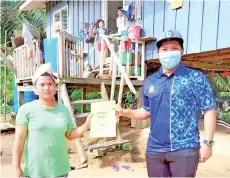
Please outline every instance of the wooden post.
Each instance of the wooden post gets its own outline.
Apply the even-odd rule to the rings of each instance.
[[[121,65],[122,67],[122,47],[120,43],[119,48],[119,62]],[[119,69],[117,72],[117,75],[121,76],[119,75],[121,75],[121,71]],[[119,66],[115,63],[117,62],[113,63],[118,67]]]
[[[99,75],[102,76],[103,74],[103,69],[104,59],[104,55],[105,51],[104,50],[104,44],[105,46],[104,42],[105,43],[103,39],[102,38],[101,45],[101,52],[100,56],[101,54],[100,59],[100,70]]]
[[[86,100],[86,91],[87,93],[86,88],[83,87],[82,90],[82,98],[81,96],[82,100]],[[86,111],[86,106],[87,105],[83,104],[81,106],[81,113],[85,113]]]
[[[126,70],[128,77],[129,75],[129,70],[130,66],[129,62],[130,54],[130,49],[128,49],[127,52],[127,57]]]
[[[112,78],[111,89],[110,100],[113,100],[114,99],[115,89],[116,75],[116,64],[114,60],[113,61],[113,65]]]
[[[7,60],[5,57],[4,64],[4,122],[6,122],[6,106],[7,102],[6,99],[7,101],[6,96],[6,86],[7,88],[6,83],[6,68],[7,70],[6,66],[7,68],[6,63],[7,63],[6,60]],[[7,31],[5,31],[5,46],[6,48],[6,43]],[[7,56],[7,51],[5,48],[5,56]]]
[[[18,104],[19,104],[18,108],[23,105],[24,91],[18,91],[18,97],[19,95],[18,100],[19,98]]]
[[[77,62],[80,56],[77,54],[76,49],[76,42],[71,44],[74,45],[72,47],[73,55],[74,53],[73,60],[73,77],[75,77],[76,79],[77,75]]]
[[[70,76],[70,72],[69,68],[70,70],[69,61],[70,61],[69,56],[70,58],[69,51],[69,40],[65,38],[65,59],[64,57],[65,63],[65,67],[64,65],[65,73],[65,77],[69,77]]]
[[[80,62],[81,60],[80,65],[80,77],[83,77],[83,66],[84,62],[83,55],[84,46],[83,41],[81,41],[80,46],[80,53],[81,57]]]
[[[112,57],[111,55],[111,59],[110,66],[109,75],[112,75],[112,73],[114,62]],[[111,47],[114,51],[114,44],[111,44]]]
[[[150,119],[146,119],[144,120],[136,120],[136,122],[131,120],[131,126],[132,126],[132,122],[134,122],[133,124],[135,124],[136,129],[141,129],[149,127],[149,125]],[[138,89],[138,93],[137,98],[138,96],[137,100],[138,104],[137,102],[137,108],[140,108],[142,105],[142,88],[144,87],[139,87]]]
[[[134,68],[135,72],[135,76],[138,76],[138,67],[137,69],[138,61],[138,56],[139,58],[138,53],[138,42],[136,42],[135,45],[135,68],[134,66],[135,70]]]
[[[118,101],[118,105],[121,105],[122,101],[123,90],[124,86],[123,88],[124,84],[124,77],[122,74],[121,76],[119,90]]]
[[[100,88],[102,99],[107,100],[109,100],[108,94],[104,83],[102,80],[101,85],[101,90]]]
[[[60,84],[61,95],[63,102],[67,107],[69,110],[71,117],[71,118],[76,126],[77,127],[75,120],[75,118],[72,108],[71,104],[67,91],[66,84],[64,83],[62,84]],[[80,138],[79,138],[75,140],[75,142],[77,149],[81,164],[82,164],[86,163],[87,159],[87,157],[82,144]]]
[[[141,80],[144,80],[145,78],[145,42],[143,42],[142,45],[142,52],[141,56],[142,54],[141,59]]]
[[[62,32],[59,32],[58,35],[58,74],[59,78],[63,78],[64,76],[64,64],[65,66],[64,59],[64,48],[66,48],[62,45],[64,45]]]
[[[77,62],[78,66],[77,77],[80,78],[81,76],[81,59],[82,61],[81,57],[79,60],[79,57]],[[82,57],[81,56],[81,48],[80,50],[81,46],[81,42],[79,39],[79,45],[77,47],[77,52],[78,56]]]
[[[118,103],[117,103],[120,107],[122,103],[123,90],[124,88],[124,77],[125,76],[121,75],[120,83],[118,97]],[[119,116],[117,119],[117,123],[119,124]]]

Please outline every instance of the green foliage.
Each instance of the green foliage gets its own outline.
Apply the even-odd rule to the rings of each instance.
[[[230,112],[228,111],[229,112],[225,112],[221,111],[223,112],[219,111],[217,114],[218,119],[219,119],[226,122],[230,124]]]
[[[125,108],[130,108],[135,109],[137,106],[137,98],[133,93],[129,91],[130,92],[125,92],[123,95],[122,101],[123,99],[122,107]]]
[[[230,97],[230,92],[218,92],[217,95],[217,97],[223,96],[228,97]]]
[[[81,100],[82,98],[81,99],[82,95],[82,89],[72,89],[68,90],[68,91],[71,101],[76,100]],[[96,92],[87,92],[86,95],[86,99],[90,100],[91,99],[99,99],[101,98],[101,94]],[[81,105],[75,105],[74,108],[75,109],[79,112],[81,111]],[[90,105],[88,105],[90,104],[86,105],[86,112],[90,112]]]
[[[12,107],[8,106],[6,106],[6,114],[8,114],[12,111]],[[4,106],[0,106],[0,113],[3,114],[4,114],[4,109],[5,107]]]
[[[130,152],[131,150],[131,145],[128,143],[123,143],[121,146],[122,150],[126,152]]]
[[[10,70],[7,68],[6,75],[6,84],[4,81],[4,70],[3,63],[1,60],[0,65],[1,63],[0,74],[0,87],[1,85],[0,90],[0,103],[1,105],[4,101],[4,86],[8,86],[6,88],[6,93],[7,103],[11,102],[13,101],[13,97],[14,81],[14,73]]]
[[[15,0],[9,0],[7,1],[1,1],[1,37],[0,35],[1,44],[5,44],[5,31],[7,31],[7,38],[6,43],[8,44],[11,40],[11,38],[13,35],[14,30],[21,30],[23,26],[23,22],[26,22],[27,26],[31,29],[39,29],[43,38],[45,30],[46,24],[46,15],[45,10],[40,10],[42,9],[37,10],[27,11],[19,11],[19,8],[21,4],[21,1]]]
[[[221,91],[226,91],[230,92],[230,76],[221,76],[220,74],[216,73],[214,77],[214,83],[217,88]]]

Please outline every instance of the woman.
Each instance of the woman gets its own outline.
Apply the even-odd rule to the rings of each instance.
[[[68,157],[66,138],[70,140],[78,138],[82,136],[84,132],[88,130],[90,126],[90,116],[87,118],[85,123],[80,127],[76,129],[69,112],[66,106],[55,101],[54,97],[56,89],[55,77],[52,73],[51,67],[47,64],[42,64],[32,77],[32,81],[34,86],[34,91],[39,97],[39,99],[23,105],[19,110],[16,120],[16,126],[15,139],[13,147],[13,177],[67,177],[69,171],[71,170]],[[21,159],[24,147],[25,147],[25,166],[23,172],[20,166]]]

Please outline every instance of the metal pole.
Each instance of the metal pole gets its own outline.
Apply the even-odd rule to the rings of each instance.
[[[4,121],[6,124],[6,102],[7,104],[6,99],[6,60],[5,58],[4,65]],[[5,46],[6,48],[6,43],[7,31],[5,31]],[[5,56],[7,56],[7,51],[5,48]]]

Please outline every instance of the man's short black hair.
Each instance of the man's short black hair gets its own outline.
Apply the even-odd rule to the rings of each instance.
[[[118,7],[117,10],[121,10],[122,8],[123,7]]]

